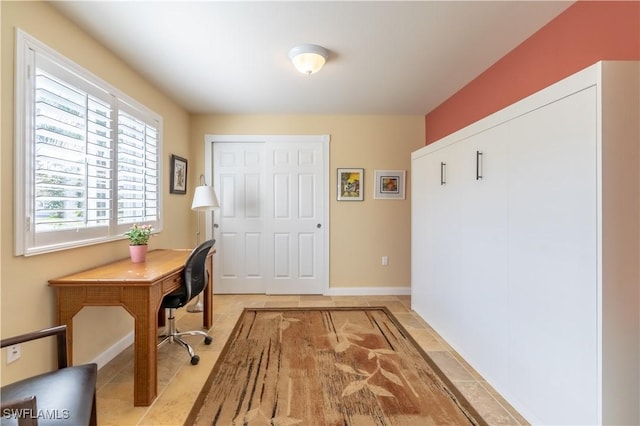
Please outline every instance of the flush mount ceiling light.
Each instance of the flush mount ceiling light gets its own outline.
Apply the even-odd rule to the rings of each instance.
[[[310,75],[320,70],[325,63],[329,55],[329,51],[323,47],[311,44],[304,44],[292,48],[289,53],[289,57],[298,71],[304,74]]]

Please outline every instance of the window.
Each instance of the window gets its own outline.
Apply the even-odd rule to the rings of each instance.
[[[159,116],[18,29],[17,34],[15,164],[16,217],[15,248],[16,255],[29,255],[123,238],[123,233],[134,223],[151,224],[157,232],[161,229],[160,198],[160,147],[162,135],[162,121]]]

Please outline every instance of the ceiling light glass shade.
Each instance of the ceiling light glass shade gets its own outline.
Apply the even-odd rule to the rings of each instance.
[[[219,203],[214,188],[206,185],[196,187],[192,204],[191,209],[197,211],[202,211],[213,210],[219,208]]]
[[[289,55],[290,58],[297,70],[304,74],[310,75],[320,70],[327,60],[329,54],[328,50],[320,46],[309,44],[297,46],[290,50]]]

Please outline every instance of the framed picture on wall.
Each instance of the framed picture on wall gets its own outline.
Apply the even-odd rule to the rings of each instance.
[[[404,170],[375,170],[375,184],[374,199],[405,199],[405,176],[406,174]]]
[[[337,201],[363,201],[363,188],[364,180],[363,182],[364,168],[337,168]]]
[[[181,194],[186,194],[187,180],[187,160],[183,158],[176,155],[171,155],[171,163],[170,186],[170,193]]]

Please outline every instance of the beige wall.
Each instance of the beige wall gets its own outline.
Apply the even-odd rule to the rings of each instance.
[[[257,115],[203,116],[192,117],[192,144],[197,150],[196,158],[204,158],[204,134],[251,134],[256,135],[291,134],[330,134],[330,266],[329,283],[331,288],[346,287],[409,287],[410,281],[410,153],[424,145],[424,116],[324,116]],[[401,169],[407,171],[407,196],[405,200],[385,200],[373,199],[375,169]],[[336,168],[353,167],[364,168],[364,202],[336,202]],[[381,266],[381,258],[384,254],[389,257],[389,266]],[[198,174],[203,172],[204,165],[199,165]]]
[[[1,1],[1,120],[0,171],[2,178],[0,185],[2,212],[0,227],[1,240],[0,303],[1,336],[6,337],[50,326],[56,323],[54,291],[47,285],[47,280],[127,256],[127,244],[125,240],[82,248],[28,257],[13,257],[13,250],[13,163],[13,98],[15,31],[17,26],[164,117],[164,168],[168,171],[170,154],[174,153],[189,159],[189,118],[187,113],[106,49],[99,45],[45,2],[21,2]],[[121,307],[103,308],[96,307],[82,310],[75,320],[74,358],[76,362],[85,362],[94,358],[132,331],[133,320]],[[195,216],[184,214],[190,211],[190,202],[195,180],[191,171],[188,178],[189,192],[186,196],[169,194],[167,173],[163,183],[163,207],[165,228],[161,234],[151,240],[150,248],[190,247],[195,244]],[[49,368],[52,360],[51,343],[23,346],[21,359],[7,366],[4,349],[0,361],[1,383],[8,383],[19,377]]]

